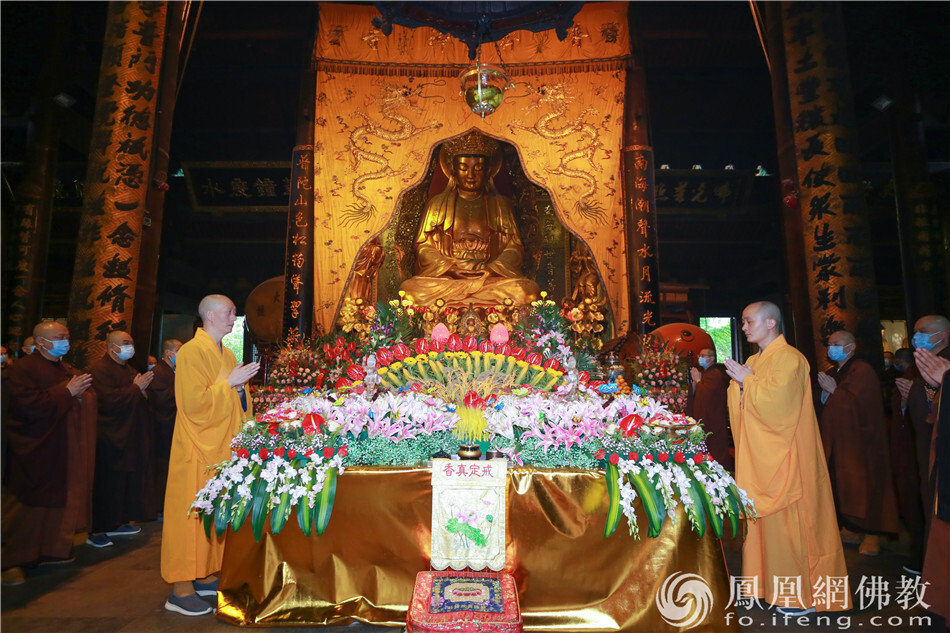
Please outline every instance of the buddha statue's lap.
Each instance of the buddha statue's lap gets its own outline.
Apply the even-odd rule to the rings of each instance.
[[[416,304],[429,305],[441,298],[448,304],[498,305],[508,298],[520,305],[535,300],[541,295],[538,285],[520,274],[524,251],[510,203],[493,189],[489,173],[494,141],[474,132],[458,140],[454,147],[449,143],[443,146],[440,162],[449,179],[446,189],[427,203],[414,245],[416,256],[416,275],[403,282],[401,288]]]

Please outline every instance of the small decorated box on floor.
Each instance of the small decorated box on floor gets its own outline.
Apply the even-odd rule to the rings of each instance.
[[[474,633],[478,631],[512,633],[522,633],[522,624],[517,589],[512,576],[504,573],[458,572],[449,570],[418,572],[407,619],[407,633],[442,633],[447,632]]]

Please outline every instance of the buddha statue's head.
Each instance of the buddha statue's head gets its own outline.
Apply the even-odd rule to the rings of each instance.
[[[457,189],[460,196],[468,198],[476,197],[487,190],[492,190],[492,180],[501,167],[501,154],[497,141],[473,129],[464,135],[443,143],[439,157],[441,169]]]

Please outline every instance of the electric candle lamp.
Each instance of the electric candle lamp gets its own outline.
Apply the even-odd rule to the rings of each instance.
[[[430,339],[434,342],[441,343],[445,343],[448,339],[450,335],[448,328],[445,324],[440,322],[433,328]]]
[[[503,324],[499,323],[493,326],[490,333],[490,341],[496,345],[501,345],[507,343],[509,339],[509,334],[507,329]]]

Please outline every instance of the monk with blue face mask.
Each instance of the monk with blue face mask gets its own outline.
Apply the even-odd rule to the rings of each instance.
[[[906,402],[905,414],[909,417],[915,440],[918,471],[921,483],[921,492],[925,521],[924,538],[926,543],[926,536],[933,513],[934,486],[931,480],[929,464],[933,431],[933,424],[929,421],[934,401],[939,385],[930,384],[921,374],[912,380],[900,379],[895,381]],[[928,315],[920,318],[915,324],[911,342],[915,349],[924,349],[937,356],[950,360],[950,320],[942,315]]]
[[[874,556],[880,554],[880,535],[898,533],[897,501],[893,485],[883,401],[877,372],[867,361],[855,357],[857,343],[852,333],[842,330],[829,336],[828,358],[837,365],[826,372],[819,372],[817,377],[821,392],[818,414],[824,452],[827,460],[843,541],[859,543],[860,554]]]
[[[0,556],[3,568],[2,581],[4,585],[26,582],[24,567],[40,564],[59,564],[72,562],[73,535],[89,529],[90,513],[89,499],[92,487],[97,408],[95,391],[91,389],[92,375],[77,371],[61,359],[68,352],[70,333],[65,325],[47,320],[34,327],[36,351],[17,360],[4,377],[9,399],[8,409],[2,420],[8,451],[4,508],[4,538]]]
[[[705,431],[711,434],[704,440],[712,457],[730,471],[734,469],[730,448],[731,444],[728,415],[727,392],[730,380],[725,371],[724,365],[717,363],[715,349],[707,348],[700,351],[697,360],[699,367],[691,367],[691,375],[693,392],[688,404],[688,414],[701,422]]]
[[[148,476],[152,445],[152,417],[145,391],[153,379],[153,372],[140,373],[128,363],[135,354],[134,340],[126,331],[113,331],[107,336],[107,353],[90,367],[93,378],[93,385],[99,395],[99,412],[96,461],[96,476],[93,497],[93,531],[86,543],[96,547],[112,546],[112,538],[130,536],[140,532],[141,528],[130,523],[134,521],[155,520],[158,509],[148,502],[153,497]]]

